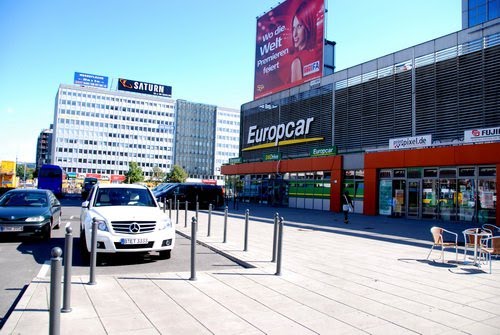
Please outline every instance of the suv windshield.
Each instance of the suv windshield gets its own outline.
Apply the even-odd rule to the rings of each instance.
[[[147,189],[115,188],[99,188],[96,196],[94,205],[95,207],[110,206],[141,206],[156,207],[154,200]]]

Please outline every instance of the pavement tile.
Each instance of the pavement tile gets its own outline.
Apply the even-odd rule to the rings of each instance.
[[[149,332],[154,329],[154,325],[141,313],[134,313],[132,314],[123,314],[119,315],[115,314],[108,316],[103,316],[100,318],[103,325],[105,329],[108,334],[119,334],[126,331],[133,332],[138,332],[145,331]]]

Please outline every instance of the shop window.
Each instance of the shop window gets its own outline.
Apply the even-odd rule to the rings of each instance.
[[[497,196],[496,193],[496,182],[493,180],[479,180],[478,189],[478,222],[482,224],[487,223],[495,223],[496,219],[496,200]]]
[[[438,173],[438,172],[437,168],[427,168],[429,169],[424,169],[424,178],[430,178],[437,177]]]
[[[344,170],[344,180],[342,193],[348,191],[351,196],[355,200],[363,200],[364,196],[364,170]]]
[[[415,168],[411,169],[408,169],[408,170],[407,174],[408,178],[413,178],[418,179],[422,177],[422,169],[420,168]]]
[[[475,174],[475,168],[473,167],[466,167],[464,168],[459,168],[458,173],[460,178],[461,177],[473,177]]]
[[[394,172],[394,178],[405,178],[406,176],[406,170],[404,169],[395,169]]]
[[[454,168],[441,168],[439,172],[440,177],[443,178],[452,178],[456,177],[456,169]]]
[[[496,168],[494,167],[480,167],[479,170],[479,176],[492,176],[492,177],[496,176]]]
[[[392,171],[390,170],[380,170],[379,173],[379,178],[391,178],[392,176]]]

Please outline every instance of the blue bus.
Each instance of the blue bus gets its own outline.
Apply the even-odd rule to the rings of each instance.
[[[66,178],[66,173],[59,165],[55,165],[43,164],[38,173],[38,189],[45,189],[50,190],[58,197],[62,197],[63,193],[63,182]]]

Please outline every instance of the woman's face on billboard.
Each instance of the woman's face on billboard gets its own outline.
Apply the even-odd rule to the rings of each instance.
[[[306,44],[306,33],[304,25],[300,22],[296,15],[295,16],[292,23],[293,27],[293,39],[294,47],[299,50],[303,50],[305,48]]]

